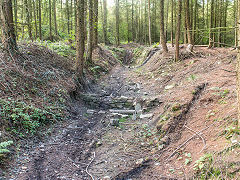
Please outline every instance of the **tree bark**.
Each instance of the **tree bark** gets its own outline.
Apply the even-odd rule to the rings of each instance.
[[[42,39],[42,26],[41,13],[41,0],[38,0],[38,4],[39,8],[38,6],[39,10],[39,37],[41,41]]]
[[[94,15],[93,13],[94,21],[94,30],[93,41],[93,45],[95,48],[98,44],[98,0],[94,0]]]
[[[50,27],[49,37],[50,41],[53,41],[52,30],[52,11],[51,0],[49,0],[49,29]]]
[[[150,0],[148,0],[148,18],[149,22],[148,20],[149,24],[149,44],[151,47],[152,43],[151,32],[151,13],[150,4]]]
[[[240,126],[240,49],[238,46],[238,51],[237,66],[237,93],[238,109],[238,129]],[[238,8],[237,6],[238,10],[238,42],[240,39],[240,0],[238,0]]]
[[[129,23],[129,15],[128,4],[128,0],[125,1],[126,10],[126,14],[127,18],[126,16],[127,24],[127,38],[129,44],[130,41],[130,36]]]
[[[185,0],[185,9],[186,19],[187,33],[188,43],[192,45],[193,45],[191,34],[190,18],[189,7],[189,0]],[[192,48],[189,50],[192,51]]]
[[[175,34],[176,39],[176,43],[174,44],[176,44],[175,57],[175,61],[179,61],[179,43],[180,35],[181,19],[181,14],[182,4],[182,0],[178,0],[178,5],[177,20],[176,35]]]
[[[87,60],[91,63],[92,63],[92,59],[93,45],[93,29],[94,31],[93,26],[93,0],[89,0],[88,3],[89,1],[89,17],[88,21],[89,25],[89,30],[88,45],[87,52],[88,50],[87,55]]]
[[[119,29],[119,0],[115,0],[116,2],[116,45],[119,46],[120,44]]]
[[[31,41],[33,41],[32,34],[31,17],[30,19],[30,5],[29,7],[30,3],[27,1],[29,0],[25,0],[24,3],[25,3],[26,11],[27,24],[29,37]]]
[[[36,15],[37,13],[36,12],[37,12],[37,9],[36,6],[38,6],[36,5],[38,3],[34,1],[32,2],[33,3],[33,12],[34,12],[34,25],[35,25],[35,39],[37,39],[38,36],[38,27],[37,27],[37,15]],[[36,4],[35,3],[36,3]]]
[[[1,20],[2,36],[2,42],[4,46],[5,49],[9,50],[10,53],[15,54],[17,50],[17,46],[15,32],[13,19],[12,2],[11,0],[2,0],[0,3]]]
[[[17,30],[18,32],[18,27],[17,22],[18,24],[17,14],[18,10],[17,12],[17,2],[19,1],[15,0],[14,1],[14,17],[15,25],[15,29],[16,39],[18,39],[18,34]]]
[[[85,23],[85,15],[84,10],[85,4],[85,0],[76,0],[77,16],[77,26],[76,43],[76,72],[78,80],[78,81],[80,84],[83,83],[83,72],[84,60],[85,42],[85,27],[84,29]]]
[[[107,4],[106,0],[103,0],[103,20],[104,18],[103,23],[103,28],[104,42],[105,45],[108,44],[107,28],[107,13],[108,15],[107,8]]]
[[[173,14],[174,10],[174,2],[175,1],[171,0],[171,8],[172,6],[171,11],[171,41],[172,47],[174,47],[173,36],[174,32],[173,34],[173,27],[174,29],[173,25],[174,19],[173,21],[173,16],[174,12]]]
[[[208,48],[212,48],[213,46],[214,39],[213,38],[212,28],[214,27],[214,0],[211,0],[211,7],[210,18],[210,22],[209,29],[210,27],[209,32],[209,44]]]
[[[164,0],[160,0],[160,35],[161,39],[160,39],[162,47],[164,52],[168,52],[168,49],[166,43],[164,28]]]
[[[53,4],[54,14],[54,23],[55,31],[55,35],[58,36],[57,22],[57,18],[56,5],[56,0],[53,0]]]

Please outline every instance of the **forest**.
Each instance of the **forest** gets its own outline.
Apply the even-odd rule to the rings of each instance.
[[[43,180],[47,179],[72,180],[95,180],[180,179],[238,179],[240,172],[239,158],[240,154],[240,50],[239,46],[240,32],[240,0],[0,0],[1,37],[0,42],[0,180]]]

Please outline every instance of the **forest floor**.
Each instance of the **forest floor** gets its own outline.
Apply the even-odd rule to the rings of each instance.
[[[50,137],[29,149],[21,152],[16,162],[11,169],[7,179],[26,180],[45,180],[50,179],[54,180],[113,179],[141,179],[145,180],[156,179],[188,179],[198,177],[204,179],[208,177],[216,178],[220,175],[226,179],[239,176],[239,149],[234,149],[239,143],[239,138],[234,131],[237,115],[235,63],[236,59],[236,52],[226,48],[219,48],[209,49],[202,47],[195,47],[194,54],[182,52],[181,61],[176,63],[173,56],[174,48],[169,47],[169,53],[165,54],[160,50],[150,48],[143,57],[136,55],[136,46],[131,44],[120,47],[124,50],[123,61],[125,65],[116,62],[109,73],[98,79],[96,83],[90,86],[91,91],[85,93],[75,92],[71,105],[69,120],[57,125]]]

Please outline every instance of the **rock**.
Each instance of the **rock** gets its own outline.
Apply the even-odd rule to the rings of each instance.
[[[113,126],[119,126],[119,120],[117,119],[110,119],[110,124]]]
[[[97,113],[100,114],[105,114],[106,112],[102,110],[101,110]]]
[[[115,109],[111,109],[109,110],[111,113],[115,113],[126,114],[134,114],[135,112],[135,110],[127,110]]]
[[[153,116],[153,114],[141,114],[140,117],[140,119],[148,118],[152,118]]]
[[[25,165],[24,167],[23,165],[22,170],[24,170],[28,169]]]
[[[162,137],[160,141],[164,144],[168,145],[170,142],[170,138],[168,136],[164,136],[163,139]]]
[[[102,144],[101,140],[100,142],[99,140],[96,144],[97,147],[101,146]]]
[[[134,120],[134,122],[137,118],[137,116],[135,112],[132,117],[132,120]]]
[[[96,111],[89,109],[87,111],[88,114],[94,114]]]
[[[107,176],[103,177],[103,179],[101,180],[111,180],[110,176]]]
[[[139,165],[143,163],[144,159],[142,157],[140,160],[139,158],[136,162],[137,165]]]
[[[175,83],[174,83],[170,85],[168,85],[164,88],[167,90],[171,89],[175,87]]]
[[[142,113],[142,108],[140,104],[141,103],[137,103],[135,106],[135,110],[137,115],[141,115]]]
[[[193,45],[192,44],[188,44],[187,48],[186,49],[187,52],[192,52],[193,50]]]

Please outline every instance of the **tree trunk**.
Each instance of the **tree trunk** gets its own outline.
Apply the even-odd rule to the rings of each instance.
[[[41,0],[38,0],[38,4],[39,8],[38,6],[39,10],[39,37],[41,41],[42,39],[42,28],[41,15]]]
[[[180,35],[181,19],[181,14],[182,4],[182,0],[178,0],[178,5],[177,20],[176,35],[175,34],[176,40],[176,44],[175,42],[176,46],[175,57],[175,61],[179,61],[179,43]]]
[[[148,20],[149,24],[149,44],[151,47],[152,43],[151,32],[151,13],[150,4],[150,0],[148,0],[148,18],[149,22]]]
[[[37,21],[37,14],[36,16],[37,12],[36,14],[37,10],[36,6],[38,5],[34,4],[38,2],[33,1],[33,2],[32,1],[33,5],[34,18],[35,32],[35,38],[36,40],[38,36],[38,32]]]
[[[30,19],[30,5],[29,7],[30,3],[29,4],[28,0],[23,1],[25,2],[26,11],[27,23],[28,31],[30,40],[33,41],[32,34],[31,17]]]
[[[86,0],[76,0],[77,16],[77,26],[76,43],[76,72],[78,80],[78,81],[80,84],[83,83],[83,72],[84,60],[85,42],[85,27],[84,29],[85,23],[85,15],[84,11],[85,3],[84,1]]]
[[[88,43],[87,54],[88,52],[87,56],[87,60],[91,63],[92,63],[92,59],[93,43],[93,0],[89,0],[88,3],[89,1],[89,19],[88,21],[89,25]]]
[[[209,34],[209,44],[208,48],[212,48],[213,46],[213,40],[214,42],[213,36],[212,29],[214,25],[214,0],[211,0],[211,7],[210,18],[210,22],[209,29],[210,27]]]
[[[13,18],[12,3],[12,1],[10,0],[1,0],[0,5],[1,19],[2,37],[2,42],[4,46],[5,49],[9,50],[9,51],[11,54],[15,54],[17,49],[16,37],[15,34]]]
[[[238,46],[238,51],[237,66],[237,93],[238,109],[238,129],[240,126],[240,49]],[[240,0],[238,0],[238,8],[237,6],[238,10],[238,40],[240,40]]]
[[[69,9],[69,5],[68,0],[66,2],[66,11],[67,15],[66,13],[67,19],[67,31],[69,35],[70,33],[70,17],[69,12],[70,14]]]
[[[119,46],[120,44],[119,29],[119,0],[116,0],[116,37],[117,41],[116,39],[116,45]]]
[[[134,5],[133,0],[132,1],[132,24],[131,28],[132,32],[132,41],[136,40],[134,39],[135,37],[134,24]]]
[[[166,17],[165,22],[166,20],[165,25],[165,37],[167,43],[168,35],[168,16],[169,6],[169,2],[171,1],[168,0],[167,3],[166,13]]]
[[[127,0],[125,1],[126,9],[126,14],[127,18],[126,16],[127,24],[127,38],[129,44],[130,41],[130,34],[129,30],[130,32],[129,27],[129,14],[128,5],[128,1]]]
[[[107,12],[108,14],[107,9],[107,4],[106,0],[103,0],[103,20],[104,18],[103,23],[103,28],[104,42],[105,45],[108,44],[107,28]]]
[[[49,0],[49,29],[50,27],[49,37],[50,41],[53,41],[52,30],[52,11],[51,0]]]
[[[173,21],[173,16],[174,12],[173,14],[174,10],[174,2],[175,1],[171,0],[171,7],[172,5],[171,12],[171,41],[172,47],[174,47],[173,36],[174,32],[173,34],[173,27],[174,29],[173,25],[174,19]]]
[[[164,28],[164,0],[160,0],[160,33],[161,41],[160,39],[162,47],[164,51],[164,52],[168,52],[168,49],[166,43]]]
[[[188,43],[192,45],[193,45],[191,34],[190,18],[189,7],[189,0],[185,0],[185,9],[186,19],[187,33]],[[191,51],[192,51],[192,48],[188,49]]]
[[[58,36],[57,22],[57,18],[56,5],[56,0],[53,0],[53,4],[54,14],[54,23],[55,31],[55,35]]]
[[[15,0],[14,1],[14,15],[15,27],[16,39],[18,39],[18,31],[17,33],[18,29],[18,25],[17,22],[18,24],[17,14],[18,10],[17,12],[17,2],[19,1]]]
[[[98,0],[94,0],[94,5],[93,3],[94,7],[94,16],[93,14],[94,22],[93,20],[94,24],[94,30],[93,41],[93,45],[95,48],[98,44]]]
[[[234,17],[235,15],[234,21],[235,30],[234,28],[235,31],[235,47],[239,46],[238,45],[238,31],[237,27],[238,23],[238,0],[233,1],[235,2],[235,10]]]

